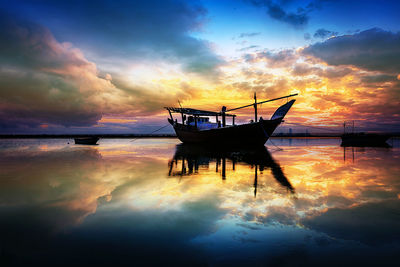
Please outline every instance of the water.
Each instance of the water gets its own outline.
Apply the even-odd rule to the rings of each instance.
[[[341,148],[339,139],[275,139],[267,143],[268,150],[248,151],[223,151],[178,145],[180,141],[173,139],[142,139],[132,142],[126,139],[103,139],[98,146],[73,145],[71,140],[56,139],[28,140],[0,140],[0,265],[112,265],[237,265],[297,266],[344,265],[395,265],[400,248],[400,140],[390,141],[394,148]]]

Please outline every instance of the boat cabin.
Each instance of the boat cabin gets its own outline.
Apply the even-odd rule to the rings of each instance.
[[[188,108],[183,108],[165,107],[165,109],[169,111],[170,116],[170,120],[178,124],[178,120],[173,118],[172,113],[181,113],[181,120],[179,124],[185,125],[192,126],[198,129],[198,130],[202,130],[218,128],[224,127],[231,126],[235,125],[235,119],[236,115],[230,114],[225,113],[226,108],[223,108],[221,112],[217,112],[200,110]],[[226,117],[232,117],[230,126],[227,123]],[[210,122],[210,117],[215,117],[215,122]]]
[[[218,128],[218,122],[215,123],[211,122],[209,117],[198,117],[197,120],[197,128],[200,130],[205,129],[209,129]],[[186,123],[188,125],[194,126],[196,125],[195,118],[194,116],[189,116]],[[221,127],[220,123],[219,126],[220,127]]]

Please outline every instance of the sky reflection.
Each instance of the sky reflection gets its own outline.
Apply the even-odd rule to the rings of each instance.
[[[215,152],[205,149],[187,149],[174,139],[112,140],[102,139],[99,146],[76,146],[66,140],[24,140],[0,141],[0,218],[1,262],[23,264],[32,263],[55,264],[87,263],[105,264],[142,263],[198,264],[242,264],[246,263],[279,265],[310,264],[360,263],[393,263],[394,257],[400,250],[399,206],[400,184],[399,147],[396,142],[393,148],[358,148],[354,150],[347,148],[345,158],[339,139],[273,139],[273,144],[267,143],[269,150]]]

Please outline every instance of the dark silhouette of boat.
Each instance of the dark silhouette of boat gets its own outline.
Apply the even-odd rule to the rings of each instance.
[[[392,136],[388,135],[381,134],[365,133],[346,133],[348,134],[343,134],[341,137],[342,141],[341,146],[346,147],[350,146],[359,147],[389,147],[389,145],[386,141]]]
[[[359,132],[355,132],[354,129],[354,120],[352,123],[352,132],[350,133],[346,133],[346,122],[343,123],[344,130],[343,134],[341,136],[341,141],[342,139],[341,146],[344,147],[390,147],[390,146],[386,141],[392,136],[385,134],[369,133]]]
[[[245,163],[254,167],[254,194],[256,197],[258,182],[258,171],[262,171],[268,168],[270,169],[273,176],[279,184],[287,189],[290,193],[294,194],[296,191],[285,175],[281,167],[273,158],[265,146],[251,147],[253,148],[236,147],[224,148],[212,146],[206,146],[199,144],[187,144],[183,143],[176,146],[176,150],[174,156],[169,162],[169,169],[168,176],[178,176],[180,177],[193,175],[199,172],[200,166],[209,166],[211,161],[215,163],[216,172],[221,172],[222,179],[226,180],[226,162],[227,160],[231,161],[233,170],[235,170],[235,165],[238,163]],[[178,170],[174,170],[174,166]]]
[[[225,106],[218,112],[209,111],[185,108],[164,107],[168,110],[170,117],[168,120],[173,127],[179,139],[184,143],[199,143],[212,144],[222,146],[235,146],[239,145],[246,146],[259,146],[264,145],[269,138],[282,121],[285,116],[295,101],[294,99],[279,107],[268,121],[260,117],[258,120],[257,113],[257,106],[260,104],[294,96],[298,94],[289,95],[264,101],[257,102],[256,94],[254,94],[254,103],[240,107],[227,110]],[[247,107],[254,107],[255,113],[255,119],[249,123],[238,125],[234,124],[236,115],[227,113],[227,112],[236,110]],[[173,118],[172,113],[181,113],[181,122]],[[226,121],[227,116],[232,119],[232,124],[228,125]],[[210,122],[209,117],[216,117],[216,123]]]
[[[96,145],[99,139],[99,137],[93,136],[91,137],[84,137],[74,138],[75,144],[94,145]]]

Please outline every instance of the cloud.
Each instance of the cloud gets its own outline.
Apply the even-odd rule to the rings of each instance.
[[[321,28],[319,29],[314,33],[313,37],[315,38],[319,38],[324,39],[328,37],[336,36],[338,33],[339,32],[335,32],[331,31]]]
[[[12,18],[3,12],[0,21],[0,25],[3,30],[0,34],[0,124],[2,133],[28,132],[38,127],[43,131],[59,131],[59,127],[82,127],[96,125],[103,115],[134,116],[153,115],[160,112],[163,106],[176,104],[177,99],[186,100],[196,95],[197,88],[184,81],[178,81],[172,85],[158,77],[157,82],[132,82],[129,76],[116,73],[110,73],[99,72],[96,65],[85,57],[80,49],[69,43],[60,43],[46,27],[29,21]],[[41,126],[47,124],[47,129]]]
[[[239,49],[236,50],[242,52],[244,51],[247,51],[253,49],[261,47],[257,45],[250,45],[252,46],[249,46]]]
[[[315,118],[324,125],[332,125],[332,121],[357,120],[361,131],[377,131],[394,132],[399,130],[398,124],[400,111],[397,102],[392,100],[400,97],[399,92],[400,84],[395,75],[388,74],[375,71],[365,71],[348,65],[330,66],[323,63],[318,59],[309,56],[300,50],[289,49],[278,51],[266,50],[261,52],[245,54],[237,64],[244,63],[241,67],[241,76],[246,77],[246,82],[238,81],[232,76],[232,88],[244,95],[247,92],[256,90],[260,97],[267,97],[280,96],[295,90],[300,93],[296,104],[298,117],[292,119],[296,121],[306,121],[311,117]],[[231,82],[225,78],[226,83]],[[314,121],[309,125],[317,123]]]
[[[261,52],[256,53],[256,54],[251,57],[248,58],[248,60],[253,61],[265,60],[268,64],[269,67],[273,67],[274,68],[290,66],[292,64],[298,59],[298,55],[297,55],[295,50],[290,49],[286,49],[284,50],[276,51],[268,50]]]
[[[342,65],[350,65],[367,70],[387,72],[398,74],[400,67],[400,33],[395,33],[377,28],[373,28],[353,35],[345,35],[332,38],[325,41],[308,46],[302,51],[306,55],[310,55],[318,58],[331,65],[337,66]]]
[[[252,4],[258,7],[266,7],[266,12],[270,17],[274,19],[288,24],[297,28],[301,28],[308,24],[309,18],[308,14],[315,6],[309,5],[303,8],[299,6],[295,12],[285,10],[283,4],[281,3],[278,4],[271,0],[251,0]]]
[[[32,7],[30,1],[22,2],[15,6],[10,5],[9,9],[20,14],[22,7],[31,7],[25,16],[34,21],[40,21],[41,24],[49,26],[53,32],[82,48],[85,53],[89,51],[98,64],[102,61],[106,63],[118,61],[122,64],[129,64],[133,61],[152,60],[161,60],[181,64],[185,71],[209,75],[215,72],[218,65],[224,61],[214,53],[209,42],[191,36],[191,33],[200,31],[206,20],[207,11],[198,3],[175,0],[158,1],[154,0],[144,1],[118,1],[102,0],[94,2],[87,2],[83,4],[78,0],[44,1]]]
[[[16,20],[2,13],[0,20],[1,30],[0,37],[0,124],[2,128],[14,127],[24,125],[33,127],[45,123],[73,126],[93,125],[100,119],[109,97],[118,94],[117,90],[110,81],[98,77],[95,64],[87,60],[83,55],[80,50],[67,43],[59,43],[47,29],[39,25],[20,20]]]
[[[238,38],[252,37],[262,34],[259,32],[249,32],[245,33],[241,33]]]
[[[303,63],[299,63],[294,65],[291,73],[294,75],[299,76],[303,76],[311,74],[316,70],[319,69],[314,67],[308,65],[308,64]]]
[[[366,75],[361,77],[361,82],[366,83],[374,84],[378,84],[388,82],[395,82],[396,80],[396,76],[392,75],[380,74],[376,74],[378,75]]]
[[[351,69],[346,67],[329,67],[323,68],[316,66],[312,64],[302,63],[297,63],[293,65],[291,73],[296,76],[317,75],[315,76],[321,77],[328,78],[332,79],[345,77],[347,75],[353,72],[352,71]]]
[[[123,76],[113,76],[113,84],[122,91],[126,95],[130,97],[122,102],[129,107],[136,107],[134,108],[124,108],[120,110],[120,115],[136,116],[140,115],[141,116],[151,115],[159,112],[165,106],[175,106],[178,100],[182,101],[195,98],[198,93],[199,89],[185,82],[176,83],[176,90],[173,92],[167,87],[160,86],[158,87],[153,84],[146,86],[137,85],[133,84]]]

